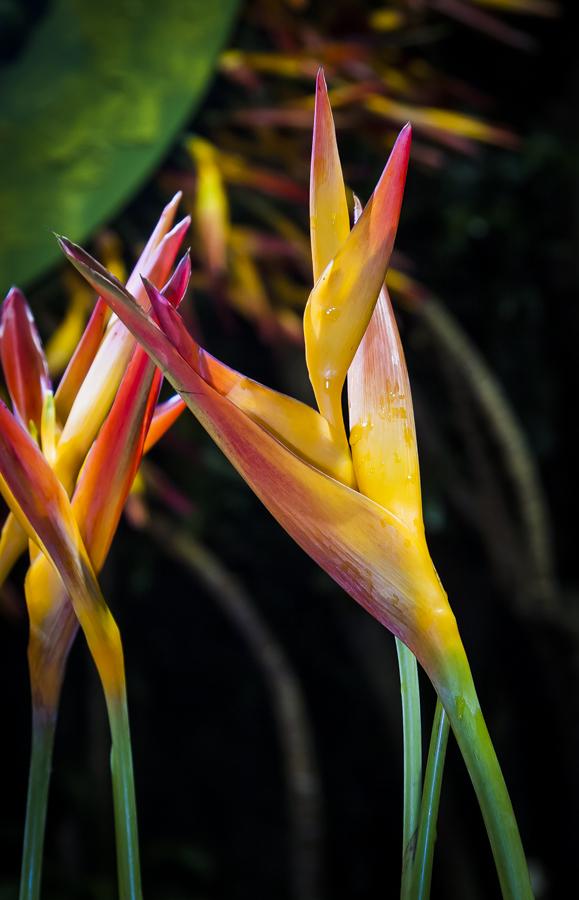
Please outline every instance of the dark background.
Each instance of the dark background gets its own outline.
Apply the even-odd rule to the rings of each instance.
[[[470,84],[489,98],[489,116],[520,135],[517,151],[481,145],[473,156],[447,152],[439,170],[411,167],[397,247],[412,260],[414,274],[454,314],[499,379],[527,438],[544,486],[556,563],[555,595],[547,611],[534,602],[532,584],[521,585],[528,551],[513,488],[500,448],[444,351],[433,340],[422,318],[401,304],[400,321],[415,397],[427,531],[432,555],[454,608],[541,899],[572,896],[577,868],[578,651],[575,523],[578,296],[577,240],[579,67],[573,4],[567,2],[555,20],[525,18],[521,25],[536,41],[536,49],[525,53],[454,23],[420,51],[435,67]],[[266,678],[246,640],[200,577],[171,556],[166,535],[122,523],[102,579],[103,589],[120,625],[126,653],[146,897],[153,898],[287,898],[292,890],[282,750]],[[370,899],[398,894],[401,823],[401,735],[398,678],[392,639],[310,562],[272,520],[188,414],[156,450],[151,464],[165,472],[191,504],[179,516],[151,492],[151,519],[192,535],[218,557],[271,629],[301,687],[308,715],[321,796],[320,897]],[[108,768],[108,732],[102,695],[83,641],[78,639],[69,662],[56,745],[45,858],[45,898],[106,898],[115,896],[114,849]],[[3,686],[0,809],[0,899],[16,897],[29,749],[29,701],[26,664],[27,624],[21,596],[22,564],[4,591],[0,627],[0,682]],[[443,788],[433,886],[433,897],[485,899],[499,895],[491,855],[469,779],[451,739]],[[205,343],[219,357],[266,383],[306,397],[300,348],[263,341],[254,327],[235,313],[220,318],[208,294],[200,294],[198,314]],[[179,147],[113,226],[128,241],[145,236],[164,197],[163,174],[180,168]],[[358,190],[367,197],[381,164],[348,132],[338,140]],[[44,338],[61,309],[53,273],[28,292]],[[215,114],[237,101],[236,89],[220,76],[213,85],[193,128],[210,134]],[[244,8],[230,46],[267,41]],[[520,550],[503,559],[505,512]],[[358,10],[339,3],[343,33],[351,33]],[[322,30],[328,11],[314,3],[302,13]],[[432,690],[424,681],[425,743],[433,707]],[[456,485],[460,481],[474,505],[474,520]],[[489,491],[499,493],[503,507],[483,503]],[[307,208],[292,213],[305,226]]]

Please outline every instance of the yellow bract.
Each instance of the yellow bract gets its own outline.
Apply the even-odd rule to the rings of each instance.
[[[316,101],[310,182],[310,229],[314,284],[319,279],[328,264],[336,255],[346,240],[350,232],[350,225],[346,195],[336,138],[334,124],[323,73],[319,71],[316,84]]]
[[[360,491],[391,511],[414,532],[423,530],[422,519],[419,468],[414,421],[408,376],[394,316],[387,293],[383,289],[366,333],[348,374],[348,394],[350,414],[350,443],[355,473]]]

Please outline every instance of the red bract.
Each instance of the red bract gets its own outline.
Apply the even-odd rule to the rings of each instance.
[[[21,291],[14,287],[9,292],[2,307],[0,322],[0,356],[7,386],[15,413],[25,428],[29,428],[31,422],[39,435],[45,396],[52,390],[46,360],[32,314]]]

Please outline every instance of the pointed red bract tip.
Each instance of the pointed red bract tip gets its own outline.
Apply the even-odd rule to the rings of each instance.
[[[410,122],[407,122],[400,131],[397,141],[401,140],[410,148],[412,137],[412,126]]]
[[[405,180],[409,161],[412,141],[412,126],[408,121],[401,130],[394,144],[387,166],[391,161],[398,160],[400,174]]]
[[[165,298],[160,292],[145,276],[141,276],[141,280],[144,286],[146,292],[151,303],[152,309],[155,316],[161,327],[167,306],[167,302]]]
[[[19,288],[13,286],[8,293],[0,311],[0,359],[14,411],[26,429],[31,420],[39,430],[44,399],[51,386],[47,364],[40,338],[34,322],[34,318],[24,295]]]
[[[180,305],[187,290],[189,284],[191,273],[191,262],[189,249],[188,249],[179,262],[173,274],[163,289],[162,292],[169,303],[176,308]]]
[[[183,238],[191,223],[191,216],[187,215],[174,226],[171,231],[169,231],[163,240],[167,243],[174,240],[179,241]]]
[[[19,301],[26,302],[24,296],[22,292],[18,287],[13,285],[9,290],[4,300],[4,304]]]
[[[327,94],[327,86],[325,78],[324,70],[322,66],[319,67],[316,77],[316,94],[323,92],[323,93]]]
[[[197,370],[200,366],[200,357],[201,349],[189,333],[179,313],[168,303],[166,298],[145,278],[141,278],[151,304],[153,312],[161,330],[185,360]]]
[[[407,175],[412,138],[412,129],[409,123],[399,133],[385,167],[367,206],[380,211],[379,215],[388,223],[393,230],[392,241],[397,228]],[[383,240],[382,225],[375,230],[370,229],[370,245]]]
[[[408,159],[412,140],[412,127],[410,122],[407,122],[401,130],[393,146],[392,155],[396,153],[405,154]]]

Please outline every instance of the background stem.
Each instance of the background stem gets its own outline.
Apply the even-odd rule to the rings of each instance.
[[[131,744],[126,694],[124,690],[121,696],[114,698],[107,697],[107,703],[112,740],[111,761],[119,891],[120,900],[142,900],[137,821]]]
[[[422,785],[422,748],[420,694],[416,656],[397,638],[396,643],[400,676],[400,684],[402,703],[404,763],[403,828],[401,894],[402,900],[410,897],[412,869],[416,842]]]
[[[38,900],[40,895],[46,816],[56,721],[56,711],[41,709],[34,706],[32,718],[32,739],[24,838],[20,888],[19,896],[20,900]]]
[[[415,900],[426,900],[430,896],[430,892],[436,830],[442,781],[450,723],[440,699],[436,705],[430,743],[421,803],[420,816],[412,876],[411,897]]]

